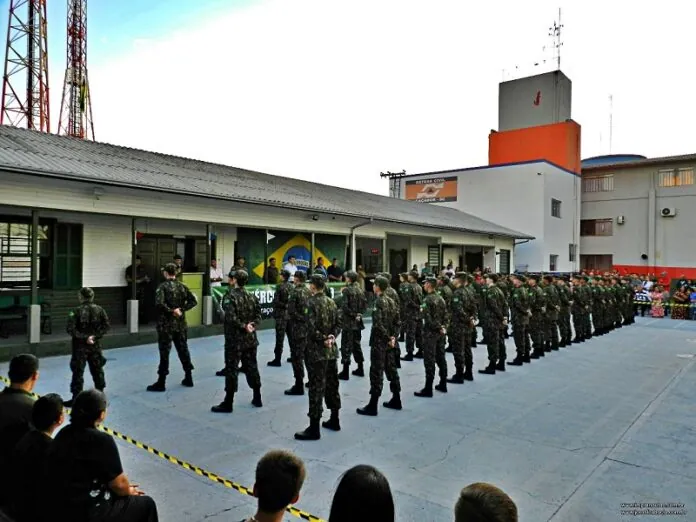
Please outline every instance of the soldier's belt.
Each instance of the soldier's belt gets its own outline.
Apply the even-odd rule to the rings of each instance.
[[[110,435],[115,438],[119,439],[160,458],[170,463],[183,468],[227,488],[232,489],[244,495],[254,497],[253,489],[227,479],[176,457],[168,454],[103,425],[99,425],[98,429]],[[287,506],[286,511],[296,517],[312,522],[324,522],[324,520],[307,512],[303,511],[292,506]],[[5,386],[10,386],[10,380],[1,375],[0,380]],[[38,394],[32,392],[32,397],[39,398]],[[66,413],[69,413],[70,409],[65,407]]]

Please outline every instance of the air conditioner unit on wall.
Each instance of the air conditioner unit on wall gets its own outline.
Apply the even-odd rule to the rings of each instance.
[[[661,216],[664,217],[672,217],[676,216],[677,211],[676,208],[670,208],[666,207],[661,209]]]
[[[622,225],[625,223],[625,216],[622,215],[617,217],[617,224]]]

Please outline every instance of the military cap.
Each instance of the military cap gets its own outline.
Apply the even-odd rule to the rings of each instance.
[[[408,273],[408,275],[417,279],[419,276],[418,272],[414,270]]]
[[[248,273],[244,270],[240,269],[233,272],[231,272],[232,276],[237,282],[237,284],[241,287],[245,286],[248,281],[249,275],[248,277]]]
[[[475,280],[474,276],[471,274],[467,274],[467,280],[469,283],[473,283]]]
[[[170,275],[176,275],[179,270],[179,267],[174,263],[168,263],[164,265],[163,270],[166,273]]]
[[[282,269],[280,272],[280,274],[285,280],[286,281],[290,279],[291,275],[292,274],[288,271],[290,270]]]
[[[554,278],[554,276],[549,274],[547,274],[543,276],[543,280],[548,282],[552,282]]]
[[[322,274],[312,274],[310,278],[310,284],[316,287],[317,289],[322,290],[325,288],[325,280]]]
[[[353,282],[357,281],[358,277],[358,273],[352,270],[350,270],[345,273],[345,275],[346,279],[351,280],[349,281]]]
[[[301,270],[297,270],[293,276],[296,282],[297,281],[303,282],[306,281],[306,272]]]
[[[381,290],[384,291],[388,288],[389,284],[389,281],[385,278],[380,275],[380,276],[376,277],[374,281],[374,286],[375,286]]]
[[[486,278],[491,280],[495,283],[497,283],[499,278],[497,278],[499,277],[495,274],[490,273],[485,276]]]
[[[83,300],[88,301],[92,301],[94,298],[94,292],[91,288],[87,287],[84,287],[80,289],[79,293],[79,297]]]
[[[446,283],[450,282],[450,277],[444,274],[437,277],[438,280],[444,283]]]
[[[526,276],[528,280],[531,280],[538,281],[538,275],[534,274],[527,274]]]
[[[469,275],[465,272],[457,272],[454,277],[454,279],[457,279],[462,281],[466,281],[468,276]]]
[[[437,278],[432,276],[430,276],[425,278],[424,283],[430,284],[431,286],[435,287],[437,284]]]
[[[520,282],[525,283],[527,282],[527,278],[523,275],[519,274],[520,275],[515,275],[511,276],[514,277],[520,281]]]

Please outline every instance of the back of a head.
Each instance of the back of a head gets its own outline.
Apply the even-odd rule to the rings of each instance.
[[[455,522],[518,522],[517,507],[510,497],[496,486],[486,483],[473,483],[463,488],[455,507]]]
[[[21,354],[14,357],[10,362],[8,374],[10,381],[17,384],[25,383],[35,375],[39,368],[39,362],[38,358],[30,354]]]
[[[44,432],[59,422],[64,409],[62,397],[57,394],[48,394],[39,398],[34,404],[32,411],[32,423],[37,430]]]
[[[71,424],[82,427],[94,427],[102,412],[106,411],[107,405],[106,397],[104,393],[95,389],[84,391],[79,393],[74,402],[71,413]]]
[[[342,477],[334,495],[329,518],[329,522],[393,522],[395,518],[395,511],[392,493],[386,477],[377,469],[368,465],[358,465],[347,471]]]
[[[295,502],[298,497],[304,481],[306,473],[303,461],[292,453],[282,450],[272,450],[264,455],[257,464],[254,490],[257,497],[259,510],[265,513],[276,513],[284,510],[289,505]]]

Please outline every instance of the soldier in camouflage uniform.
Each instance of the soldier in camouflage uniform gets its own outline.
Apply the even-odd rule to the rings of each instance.
[[[453,292],[450,285],[451,283],[449,276],[442,275],[437,278],[438,284],[436,292],[442,297],[445,302],[446,308],[446,320],[445,327],[448,332],[446,336],[441,336],[437,349],[438,357],[440,352],[442,352],[442,357],[446,360],[445,356],[447,349],[447,343],[450,336],[449,331],[451,316],[451,307],[453,295]]]
[[[408,282],[401,286],[401,293],[400,297],[404,312],[402,316],[402,319],[406,335],[406,350],[407,354],[401,359],[405,361],[413,361],[414,357],[414,350],[416,342],[416,336],[417,324],[421,319],[421,306],[422,302],[421,295],[419,291],[420,287],[417,282],[415,272],[408,273]]]
[[[619,286],[617,277],[612,277],[610,280],[608,289],[612,300],[611,320],[612,328],[621,328],[623,325],[623,317],[624,295],[622,288]]]
[[[542,287],[546,297],[546,310],[544,326],[545,336],[545,344],[544,348],[546,352],[555,351],[559,350],[558,317],[561,307],[561,302],[557,287],[553,283],[554,276],[546,274],[543,278],[543,283]]]
[[[526,279],[523,275],[512,275],[511,279],[513,287],[510,293],[510,297],[509,302],[513,332],[513,337],[516,348],[516,357],[507,364],[514,366],[520,366],[531,361],[528,343],[528,327],[531,314],[528,291],[524,286]]]
[[[405,292],[408,290],[407,286],[409,285],[408,280],[408,273],[404,272],[404,273],[399,274],[399,285],[397,293],[399,297],[400,309],[400,315],[402,319],[402,324],[401,333],[399,341],[402,342],[406,342],[406,311],[404,299]]]
[[[509,302],[510,296],[510,284],[507,275],[499,275],[499,279],[497,285],[503,292],[507,303]],[[505,326],[503,333],[502,339],[507,339],[510,337],[509,332],[509,327]],[[503,340],[502,346],[505,351],[505,345]]]
[[[292,287],[290,280],[291,276],[290,272],[286,270],[281,270],[280,275],[280,283],[276,285],[275,291],[272,303],[273,315],[275,322],[275,338],[274,359],[266,364],[271,367],[280,367],[286,333],[289,341],[291,336],[288,325],[288,304]]]
[[[505,360],[499,352],[500,338],[508,322],[507,317],[508,305],[501,289],[497,286],[498,276],[494,274],[486,274],[486,287],[484,295],[484,302],[486,318],[484,337],[485,336],[487,341],[489,364],[485,369],[478,371],[482,374],[494,375],[497,371],[505,371]]]
[[[558,325],[560,332],[560,347],[567,347],[571,345],[570,306],[572,296],[571,295],[570,290],[567,284],[567,279],[559,277],[555,281],[556,287],[558,291],[560,302],[560,307]]]
[[[573,345],[586,341],[586,333],[584,321],[584,316],[587,312],[588,303],[586,291],[582,284],[583,280],[582,276],[575,274],[572,278],[572,289],[570,295],[570,309],[572,314],[573,328],[575,332],[575,336],[572,340]]]
[[[594,308],[594,293],[593,289],[590,285],[591,281],[589,277],[586,276],[581,278],[581,288],[582,288],[586,303],[585,310],[582,316],[585,335],[584,339],[588,340],[592,338],[594,334],[593,333],[592,326],[593,328],[592,319]]]
[[[147,391],[156,392],[165,392],[166,377],[169,372],[169,358],[173,342],[185,373],[185,377],[182,382],[182,386],[193,387],[192,372],[193,368],[187,342],[187,325],[184,313],[198,305],[196,296],[182,283],[176,279],[179,269],[175,263],[168,263],[163,270],[165,281],[158,286],[155,297],[155,303],[158,313],[157,326],[160,361],[158,371],[158,380],[153,384],[147,387]]]
[[[252,404],[256,407],[262,407],[262,403],[260,391],[261,383],[257,360],[257,348],[259,344],[256,332],[261,322],[261,309],[258,299],[244,288],[248,280],[248,274],[243,269],[228,273],[229,283],[229,288],[222,300],[222,308],[224,312],[225,357],[227,374],[225,378],[225,398],[220,404],[211,408],[214,413],[232,413],[234,397],[238,390],[238,374],[237,369],[241,360],[246,370],[245,374],[248,385],[253,391]]]
[[[396,350],[398,334],[398,304],[386,296],[385,292],[389,285],[389,281],[379,275],[374,282],[374,291],[377,298],[372,316],[372,326],[370,336],[370,401],[365,407],[356,409],[359,415],[377,416],[377,404],[383,390],[383,382],[385,373],[390,385],[393,399],[384,403],[385,407],[398,410],[402,409],[400,394],[401,390],[395,357],[387,354]]]
[[[532,343],[532,351],[530,355],[530,359],[537,359],[545,356],[544,347],[544,336],[543,331],[545,319],[546,307],[546,297],[544,291],[537,285],[538,276],[530,273],[527,277],[527,283],[529,290],[529,304],[532,314],[530,318],[529,331]]]
[[[486,289],[485,285],[480,284],[476,277],[481,274],[476,272],[470,284],[475,293],[477,300],[478,319],[479,321],[478,326],[480,326],[482,330],[482,336],[481,344],[487,344],[486,335],[486,315],[487,311],[485,307],[485,297]],[[478,334],[476,329],[474,329],[472,343],[472,347],[477,347],[477,336]]]
[[[455,367],[455,373],[447,382],[461,384],[468,380],[473,380],[473,376],[469,379],[465,379],[465,366],[467,374],[471,374],[473,365],[471,349],[471,330],[475,322],[475,302],[473,294],[466,290],[467,276],[466,272],[460,272],[455,275],[453,283],[455,288],[450,305],[451,320],[448,334],[453,351]]]
[[[306,279],[306,275],[304,271],[297,271],[294,276],[294,284],[295,286],[290,295],[288,310],[291,337],[290,339],[291,361],[295,380],[295,384],[289,389],[285,391],[285,395],[304,395],[304,375],[305,353],[308,340],[307,321],[306,308],[311,294],[305,283]]]
[[[367,309],[367,299],[364,292],[357,282],[358,274],[352,270],[345,273],[347,284],[342,290],[341,311],[342,331],[341,340],[341,353],[342,371],[339,375],[339,379],[348,381],[352,354],[358,366],[357,370],[353,371],[353,375],[364,377],[364,358],[361,346],[362,331],[365,327],[362,318]]]
[[[425,288],[426,296],[422,304],[424,356],[424,362],[426,378],[425,387],[420,391],[413,393],[418,397],[433,397],[433,386],[436,363],[439,367],[440,381],[435,387],[438,391],[447,392],[447,371],[444,350],[438,354],[438,348],[441,336],[446,335],[446,320],[447,311],[445,301],[436,293],[437,281],[434,277],[428,277],[425,281]]]
[[[98,390],[103,391],[105,387],[105,380],[103,368],[105,361],[102,352],[101,339],[110,328],[109,318],[103,308],[94,303],[94,293],[91,288],[85,287],[79,291],[78,296],[81,305],[69,312],[66,330],[72,339],[72,355],[70,363],[72,378],[70,388],[72,399],[63,403],[68,407],[72,406],[75,398],[83,389],[85,364],[87,364],[94,382],[94,387]]]
[[[310,426],[303,431],[295,434],[296,440],[318,440],[321,436],[319,427],[323,411],[323,401],[331,411],[330,420],[321,424],[324,428],[336,431],[340,431],[339,412],[341,405],[341,399],[339,391],[338,366],[338,350],[336,340],[340,333],[340,326],[338,309],[334,301],[325,295],[325,279],[315,273],[310,280],[310,290],[312,294],[307,303],[308,342],[305,356],[309,380],[309,410]]]
[[[630,325],[635,323],[635,316],[633,304],[634,294],[630,284],[630,280],[625,277],[620,280],[620,287],[623,299],[622,300],[622,315],[624,319],[623,325]]]
[[[397,307],[397,316],[395,321],[398,326],[398,331],[403,335],[403,326],[401,318],[403,317],[403,309],[399,293],[389,284],[384,291],[384,295],[396,303]],[[387,355],[389,357],[394,357],[396,366],[397,369],[401,367],[401,356],[400,345],[401,339],[398,337],[395,349],[393,351],[389,351]],[[387,273],[380,273],[376,275],[384,278],[390,283],[392,279],[391,274]]]
[[[592,299],[592,322],[594,329],[593,336],[599,336],[603,335],[607,332],[604,329],[604,304],[605,302],[603,292],[600,285],[601,278],[597,277],[591,280]]]
[[[409,281],[417,297],[419,304],[418,311],[418,315],[416,323],[415,340],[415,345],[417,350],[413,357],[417,358],[423,358],[423,326],[422,315],[420,306],[424,300],[424,289],[418,281],[418,271],[412,271],[409,275]]]

